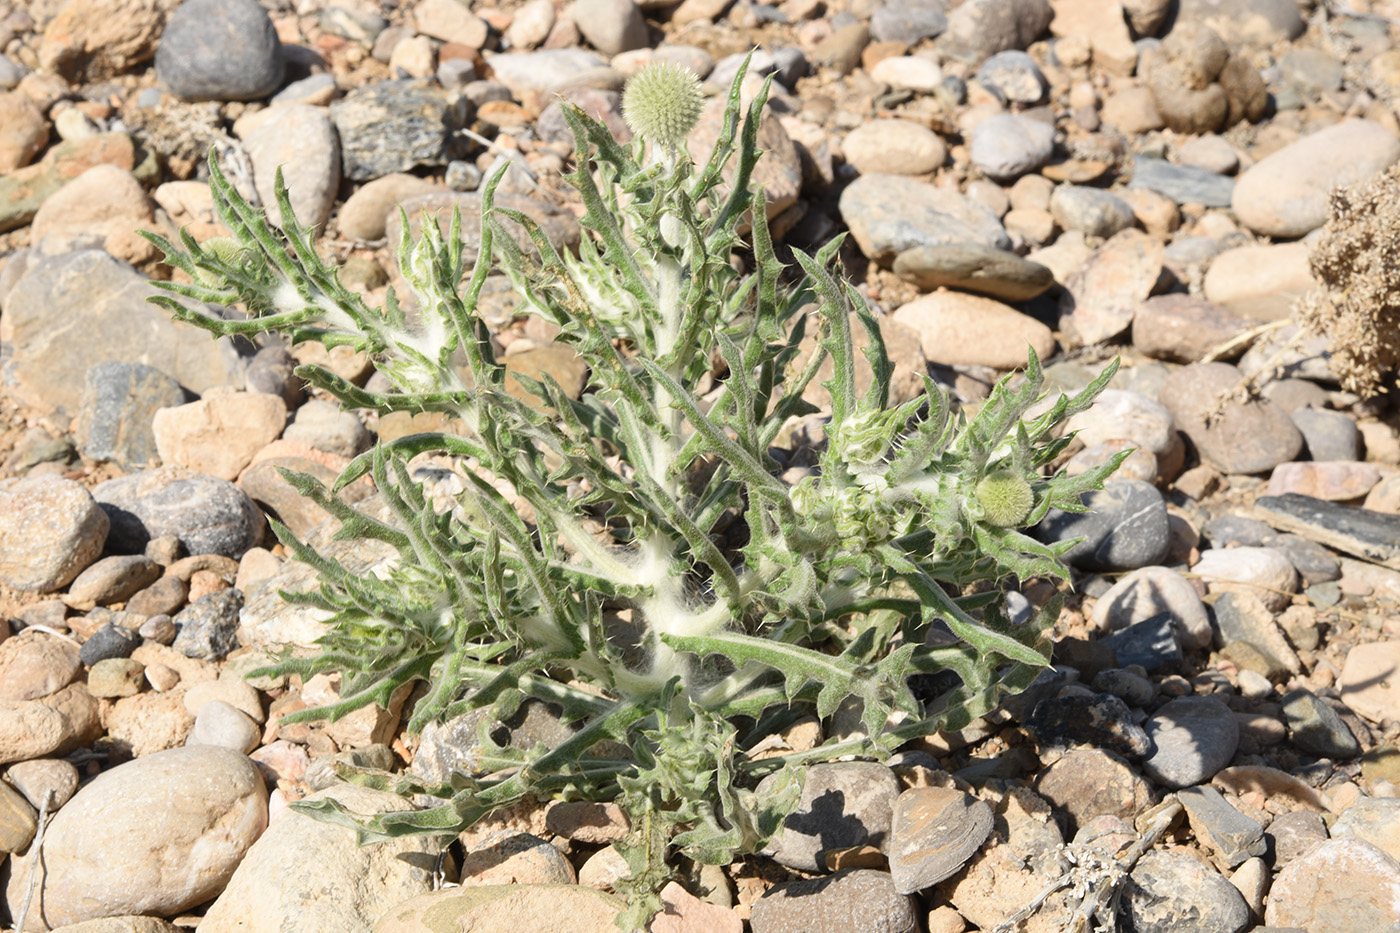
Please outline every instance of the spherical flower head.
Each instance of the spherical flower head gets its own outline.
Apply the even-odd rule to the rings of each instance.
[[[984,520],[993,526],[1007,527],[1020,525],[1030,512],[1034,502],[1031,486],[1018,472],[1010,469],[999,469],[985,475],[975,488],[975,495],[984,512]]]
[[[679,150],[700,119],[703,100],[699,80],[685,67],[673,62],[655,62],[643,68],[626,83],[622,102],[625,121],[634,133],[656,146],[671,150]]]

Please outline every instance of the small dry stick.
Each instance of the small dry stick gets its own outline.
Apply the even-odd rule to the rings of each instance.
[[[46,827],[49,804],[54,792],[50,789],[45,791],[40,803],[36,833],[31,846],[32,858],[28,872],[25,895],[16,918],[15,930],[21,933],[26,929],[26,922],[38,877],[38,867],[42,857],[42,846]]]
[[[1087,933],[1091,928],[1102,933],[1111,933],[1117,929],[1116,916],[1123,883],[1137,862],[1168,830],[1182,811],[1182,806],[1175,795],[1169,795],[1164,801],[1146,812],[1135,821],[1139,837],[1121,857],[1105,857],[1102,851],[1089,845],[1065,845],[1062,852],[1072,866],[1050,882],[1024,907],[994,929],[993,933],[1012,933],[1040,909],[1053,894],[1066,888],[1072,888],[1072,895],[1078,902],[1073,914],[1063,922],[1062,929],[1067,933]]]

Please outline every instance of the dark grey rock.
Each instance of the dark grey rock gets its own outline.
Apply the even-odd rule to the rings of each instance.
[[[752,933],[835,933],[839,931],[860,931],[864,933],[911,933],[919,928],[915,898],[897,893],[892,878],[888,873],[867,869],[856,869],[839,872],[831,876],[776,885],[752,905],[750,924]]]
[[[943,0],[890,0],[872,15],[870,23],[871,38],[878,42],[899,40],[912,45],[925,38],[935,38],[947,29],[948,21]]]
[[[247,390],[277,396],[283,399],[290,411],[295,411],[305,399],[302,380],[294,375],[296,362],[289,351],[280,344],[261,348],[249,362],[246,377]]]
[[[893,272],[926,292],[945,287],[980,293],[1006,301],[1024,301],[1038,296],[1054,285],[1054,275],[1050,269],[1005,250],[973,242],[921,246],[901,252],[894,260]]]
[[[138,363],[112,360],[99,363],[87,371],[84,390],[74,429],[79,449],[86,458],[99,461],[113,461],[129,472],[149,468],[160,463],[151,424],[156,408],[184,405],[186,397],[177,380],[153,367]]]
[[[165,535],[176,535],[188,555],[218,554],[236,559],[262,539],[264,519],[254,503],[236,485],[210,475],[177,467],[163,467],[106,481],[93,488],[92,494],[112,523],[106,547],[112,553],[143,553],[148,540]]]
[[[802,49],[794,46],[787,46],[773,50],[772,55],[775,68],[776,81],[790,89],[795,87],[796,81],[808,75],[811,71],[811,65]]]
[[[1295,534],[1273,534],[1266,539],[1263,546],[1274,548],[1285,554],[1306,585],[1333,581],[1340,578],[1341,572],[1339,561],[1325,548],[1315,542]]]
[[[1119,914],[1120,928],[1125,933],[1240,933],[1250,925],[1250,909],[1242,894],[1222,876],[1191,856],[1153,850],[1144,854],[1132,871],[1124,888]]]
[[[1263,542],[1274,535],[1273,529],[1263,522],[1236,514],[1226,514],[1209,519],[1201,529],[1202,538],[1209,543],[1212,548],[1224,548],[1232,546],[1263,546]]]
[[[1281,699],[1282,711],[1291,732],[1294,744],[1304,751],[1322,757],[1337,759],[1350,759],[1360,754],[1361,748],[1356,738],[1336,710],[1319,697],[1304,689],[1298,689],[1285,694]]]
[[[1163,612],[1129,626],[1101,640],[1114,651],[1119,663],[1126,665],[1139,665],[1150,673],[1177,670],[1184,658],[1176,633],[1176,627],[1171,613]]]
[[[418,166],[444,166],[452,159],[462,154],[454,133],[466,125],[468,117],[466,103],[452,101],[443,90],[426,81],[405,80],[380,82],[357,88],[330,106],[330,115],[339,135],[343,176],[354,181],[366,181],[396,172],[406,172]]]
[[[236,633],[239,622],[239,611],[243,605],[242,592],[234,587],[204,596],[176,615],[173,620],[178,632],[171,647],[189,657],[207,660],[221,660],[239,644]]]
[[[1120,669],[1109,669],[1098,673],[1092,680],[1091,687],[1097,692],[1109,694],[1117,697],[1132,707],[1145,707],[1156,696],[1156,685],[1149,679],[1131,671]]]
[[[142,638],[138,632],[118,624],[108,623],[95,631],[81,646],[79,655],[82,662],[90,667],[103,660],[129,657],[142,642]]]
[[[622,115],[621,96],[620,92],[586,86],[564,88],[544,110],[535,124],[536,135],[544,141],[565,143],[572,147],[574,142],[573,135],[564,115],[564,106],[569,105],[577,106],[589,116],[604,123],[616,138],[623,143],[630,142],[632,134]]]
[[[1089,512],[1073,513],[1052,510],[1033,533],[1041,542],[1052,543],[1080,537],[1084,539],[1065,555],[1065,560],[1073,566],[1097,572],[1129,570],[1161,563],[1169,547],[1168,523],[1166,505],[1160,493],[1150,484],[1135,480],[1108,481],[1104,489],[1089,492],[1082,500]]]
[[[845,188],[839,199],[840,212],[862,252],[877,263],[888,266],[899,254],[916,247],[944,244],[973,242],[1003,250],[1009,249],[1011,240],[995,214],[984,206],[954,191],[941,190],[916,179],[902,176],[867,174],[858,178]]]
[[[1036,63],[1026,52],[1018,50],[1007,50],[996,54],[986,59],[977,71],[976,78],[984,86],[992,89],[1007,101],[1028,105],[1040,103],[1045,97],[1048,87],[1048,82]]]
[[[1143,771],[1157,783],[1173,789],[1204,783],[1229,764],[1239,745],[1239,726],[1232,710],[1217,698],[1204,696],[1184,696],[1172,700],[1162,706],[1145,724],[1145,732],[1155,746],[1155,752],[1143,761]]]
[[[1291,412],[1292,419],[1304,438],[1309,456],[1316,461],[1361,461],[1364,456],[1364,442],[1356,422],[1349,416],[1341,412],[1311,408],[1302,408]]]
[[[1335,503],[1295,493],[1289,493],[1281,496],[1261,497],[1256,501],[1255,510],[1259,517],[1277,529],[1296,534],[1334,549],[1400,571],[1400,516]]]
[[[1234,179],[1192,166],[1178,165],[1162,159],[1138,156],[1133,161],[1133,175],[1128,187],[1142,188],[1162,194],[1178,204],[1196,203],[1209,207],[1229,207],[1235,184]]]
[[[766,853],[785,866],[805,871],[826,871],[825,855],[828,851],[862,845],[884,846],[889,834],[894,805],[900,791],[899,782],[888,767],[874,762],[838,762],[811,766],[807,769],[802,793],[796,808],[784,821],[781,830],[771,839]],[[765,793],[781,776],[773,775],[759,783],[759,794]]]
[[[948,56],[962,61],[979,62],[989,56],[1008,49],[1025,49],[1046,31],[1053,17],[1053,11],[1047,0],[967,0],[949,15],[947,29],[939,39],[939,47]]]
[[[1264,856],[1267,850],[1263,826],[1231,806],[1215,788],[1208,786],[1199,786],[1179,789],[1178,797],[1185,809],[1197,839],[1215,850],[1230,867],[1236,867],[1251,857]]]
[[[155,58],[157,76],[174,94],[187,100],[252,100],[269,96],[281,84],[284,68],[281,45],[269,14],[253,0],[186,0],[172,15],[163,32]]]
[[[1070,694],[1045,700],[1038,704],[1023,725],[1042,747],[1070,747],[1076,745],[1090,745],[1139,759],[1152,752],[1152,744],[1144,730],[1135,722],[1131,711],[1121,699],[1107,694],[1082,695]]]

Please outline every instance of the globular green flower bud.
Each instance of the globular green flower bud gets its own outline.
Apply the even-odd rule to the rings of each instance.
[[[701,112],[703,100],[699,81],[691,71],[674,62],[655,62],[642,69],[627,82],[622,100],[624,119],[633,132],[654,145],[670,150],[680,149],[698,122]]]
[[[984,512],[984,520],[989,524],[1001,527],[1015,526],[1021,524],[1030,512],[1034,502],[1031,486],[1022,475],[1012,469],[999,469],[985,475],[975,488],[975,495]]]

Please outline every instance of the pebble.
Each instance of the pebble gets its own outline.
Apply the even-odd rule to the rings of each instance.
[[[218,701],[237,709],[258,723],[265,719],[258,691],[246,681],[225,676],[223,679],[208,681],[191,685],[184,693],[184,705],[191,715],[197,716],[206,703]]]
[[[1152,804],[1154,797],[1151,785],[1132,768],[1123,757],[1100,748],[1076,748],[1051,763],[1035,777],[1034,790],[1065,814],[1067,827],[1072,834],[1099,817],[1107,816],[1119,818],[1130,822]]]
[[[84,390],[77,414],[74,433],[79,451],[89,459],[114,462],[130,473],[156,466],[160,461],[151,424],[156,409],[180,405],[185,402],[184,392],[176,380],[156,368],[139,363],[112,360],[98,363],[86,370]]]
[[[1349,708],[1372,722],[1400,719],[1400,642],[1386,640],[1362,646],[1355,646],[1348,652],[1337,686],[1342,700]]]
[[[925,291],[933,291],[941,287],[973,292],[1008,302],[1022,301],[1037,297],[1054,285],[1054,274],[1046,267],[1022,258],[1013,253],[978,243],[968,242],[916,247],[902,252],[894,259],[893,272]]]
[[[558,885],[576,884],[577,879],[573,866],[565,856],[547,840],[528,833],[505,831],[487,838],[484,844],[465,850],[460,873],[462,886],[551,884]]]
[[[1063,229],[1080,231],[1086,235],[1106,239],[1134,225],[1134,214],[1131,206],[1112,192],[1081,185],[1061,185],[1055,189],[1050,202],[1050,210],[1056,221]]]
[[[1012,369],[1026,365],[1028,347],[1043,359],[1052,355],[1055,348],[1054,336],[1048,327],[1031,317],[993,299],[952,291],[940,291],[920,298],[899,308],[891,318],[918,335],[926,360],[947,365],[970,365]]]
[[[1249,908],[1242,894],[1222,876],[1188,855],[1149,849],[1134,867],[1123,890],[1120,914],[1136,933],[1242,933],[1250,924]]]
[[[535,933],[611,933],[618,928],[613,921],[625,904],[617,897],[579,885],[551,885],[491,885],[479,887],[453,887],[413,896],[394,904],[373,927],[375,933],[416,933],[449,924],[446,928],[494,933],[526,928]],[[230,924],[216,928],[216,933],[241,929]],[[358,928],[368,929],[371,920],[365,920]],[[722,927],[715,933],[729,933]]]
[[[1281,699],[1282,711],[1290,730],[1294,744],[1303,750],[1321,757],[1348,759],[1357,757],[1362,749],[1352,732],[1333,707],[1309,691],[1299,688],[1286,694]]]
[[[175,616],[173,620],[178,632],[171,647],[189,657],[210,660],[220,660],[237,645],[237,630],[239,623],[239,610],[244,606],[241,591],[230,589],[213,593],[199,599]]]
[[[204,745],[232,749],[247,755],[260,745],[261,731],[247,714],[220,700],[212,700],[203,704],[195,718],[193,727],[186,740],[186,746]]]
[[[125,601],[139,590],[155,582],[161,575],[161,567],[143,555],[115,555],[100,559],[87,567],[70,585],[64,597],[65,604],[82,612],[98,606]]]
[[[115,658],[128,658],[141,643],[141,636],[136,632],[119,624],[109,623],[100,627],[83,643],[80,654],[83,663],[91,667],[104,660]]]
[[[47,809],[51,812],[65,805],[76,791],[78,784],[78,775],[76,767],[66,760],[40,758],[13,764],[5,771],[5,778],[37,809],[44,805],[44,800],[48,800]]]
[[[89,693],[96,698],[112,699],[135,695],[140,692],[146,682],[144,666],[139,662],[129,658],[108,658],[99,661],[91,667],[86,681]]]
[[[1052,509],[1044,520],[1031,533],[1040,540],[1049,543],[1078,538],[1084,538],[1064,555],[1064,559],[1073,566],[1098,572],[1132,570],[1162,563],[1169,545],[1167,511],[1161,494],[1149,484],[1135,480],[1109,480],[1103,489],[1087,492],[1083,501],[1089,511],[1082,513],[1063,512]]]
[[[256,506],[235,485],[218,478],[179,467],[166,466],[108,480],[94,487],[91,494],[112,521],[107,549],[119,553],[141,553],[149,540],[166,535],[176,535],[187,554],[240,555],[260,540],[264,522]]]
[[[303,104],[292,104],[273,107],[243,142],[252,166],[255,185],[270,223],[281,227],[284,223],[275,193],[275,180],[280,170],[296,220],[307,227],[323,228],[335,203],[341,175],[341,159],[337,133],[325,108]]]
[[[863,255],[881,265],[890,265],[898,254],[914,247],[970,242],[1005,250],[1012,244],[998,219],[989,209],[956,192],[944,190],[908,177],[872,174],[859,177],[842,191],[839,204],[841,214]]]
[[[1152,291],[1161,275],[1163,246],[1160,240],[1136,229],[1124,229],[1097,248],[1083,264],[1064,281],[1065,291],[1060,300],[1060,328],[1073,346],[1103,341],[1121,334],[1131,326],[1136,310]]]
[[[530,91],[548,92],[572,83],[581,75],[591,70],[606,67],[608,63],[596,54],[582,49],[550,49],[532,52],[513,52],[487,56],[487,61],[495,75],[495,80],[505,85],[516,98]]]
[[[940,787],[917,787],[901,792],[895,803],[888,845],[890,869],[895,891],[900,894],[913,894],[933,886],[954,874],[980,848],[992,831],[993,814],[986,803],[954,788]]]
[[[783,883],[772,887],[751,906],[750,923],[753,933],[789,933],[800,930],[860,930],[864,933],[908,933],[919,928],[913,897],[897,893],[891,874],[868,869],[849,869],[827,877]]]
[[[22,632],[0,643],[0,699],[18,701],[42,699],[64,688],[77,677],[81,669],[78,647],[68,640],[36,630]]]
[[[1171,163],[1163,159],[1137,155],[1133,161],[1133,172],[1129,187],[1142,188],[1162,194],[1178,204],[1200,204],[1206,207],[1223,208],[1230,206],[1235,187],[1235,180],[1197,165]]]
[[[1091,687],[1096,692],[1107,693],[1117,697],[1130,706],[1140,708],[1145,707],[1155,698],[1157,691],[1156,685],[1145,677],[1131,670],[1119,669],[1107,669],[1099,672],[1092,678]]]
[[[1362,183],[1400,160],[1400,140],[1379,124],[1363,120],[1346,120],[1301,139],[1264,158],[1240,175],[1230,206],[1243,224],[1258,234],[1283,238],[1297,238],[1322,225],[1327,219],[1328,198],[1333,187]]]
[[[1253,596],[1270,612],[1279,612],[1291,602],[1291,594],[1298,590],[1298,575],[1286,556],[1278,550],[1270,547],[1238,547],[1225,549],[1211,549],[1204,552],[1200,560],[1191,570],[1214,592],[1239,592]]]
[[[1231,175],[1238,169],[1240,163],[1239,154],[1225,138],[1211,133],[1184,141],[1177,149],[1177,157],[1181,166],[1200,169],[1215,175]],[[1226,204],[1207,204],[1207,206],[1228,206],[1228,199]]]
[[[5,783],[0,782],[0,854],[24,851],[33,839],[38,826],[38,813],[30,805],[22,794]]]
[[[872,762],[840,762],[812,766],[807,769],[800,798],[794,810],[785,819],[780,829],[771,839],[765,852],[782,865],[810,872],[826,870],[825,853],[861,845],[881,845],[888,839],[894,805],[900,791],[898,780],[887,766]],[[781,776],[775,775],[760,782],[757,792],[761,795],[773,787]]]
[[[20,591],[46,593],[58,590],[72,581],[101,553],[109,531],[109,519],[87,490],[77,482],[53,476],[38,476],[0,483],[0,583]]]
[[[976,78],[983,86],[994,89],[1004,99],[1016,104],[1033,105],[1044,101],[1048,87],[1048,82],[1035,61],[1025,52],[1018,50],[1009,50],[992,55],[984,61],[976,73]]]
[[[648,46],[648,28],[640,9],[633,0],[577,0],[570,15],[587,41],[602,53],[609,56]]]
[[[1113,651],[1120,664],[1141,667],[1150,673],[1175,671],[1180,667],[1183,657],[1181,647],[1176,635],[1173,619],[1169,613],[1162,613],[1131,625],[1100,640]]]
[[[1123,701],[1109,694],[1071,693],[1039,701],[1023,725],[1043,748],[1067,748],[1074,745],[1092,745],[1136,758],[1149,754],[1153,746]]]
[[[1054,147],[1054,128],[1048,124],[1028,117],[1012,114],[1000,114],[982,121],[972,131],[969,151],[974,165],[992,179],[1001,183],[1008,183],[1025,174],[1039,169],[1049,161]]]
[[[351,181],[367,181],[398,172],[406,172],[418,166],[444,166],[457,155],[452,135],[466,124],[466,112],[463,103],[450,101],[445,92],[424,80],[379,81],[353,89],[343,98],[331,104],[329,114],[340,143],[340,173]]]
[[[1380,472],[1372,464],[1340,461],[1305,461],[1283,463],[1274,468],[1266,491],[1268,496],[1279,496],[1294,493],[1331,501],[1346,501],[1362,498],[1380,481]]]
[[[1271,678],[1281,679],[1301,671],[1303,666],[1283,632],[1274,619],[1273,610],[1249,590],[1242,587],[1223,592],[1212,605],[1212,619],[1218,634],[1218,641],[1223,647],[1235,642],[1247,643],[1266,663],[1268,668],[1257,672]],[[1229,554],[1231,549],[1222,553]]]
[[[922,39],[936,38],[948,28],[948,18],[944,4],[939,0],[890,0],[878,8],[871,16],[869,29],[871,38],[878,42],[897,41],[913,44]]]
[[[1152,454],[1159,463],[1167,464],[1180,461],[1183,456],[1182,443],[1173,425],[1170,411],[1159,402],[1137,392],[1111,388],[1103,391],[1088,410],[1073,416],[1066,423],[1066,430],[1076,432],[1077,437],[1090,447],[1114,441],[1128,441],[1134,447]]]
[[[1227,473],[1259,473],[1269,471],[1280,463],[1296,459],[1302,447],[1302,437],[1286,413],[1266,399],[1227,402],[1222,408],[1220,417],[1207,425],[1205,414],[1214,410],[1222,394],[1234,391],[1243,378],[1236,368],[1226,363],[1203,363],[1183,367],[1168,377],[1158,397],[1172,413],[1174,425],[1193,442],[1204,461]]]
[[[872,79],[890,85],[891,89],[912,91],[927,94],[935,93],[944,80],[944,73],[936,61],[920,56],[895,56],[880,60],[869,72]]]
[[[1267,850],[1267,841],[1264,837],[1264,827],[1229,804],[1217,789],[1209,786],[1181,788],[1177,795],[1185,810],[1191,827],[1198,841],[1202,843],[1230,868],[1235,868],[1251,858],[1263,856]]]
[[[1301,243],[1281,243],[1270,245],[1245,245],[1224,251],[1211,262],[1203,283],[1203,294],[1207,300],[1224,306],[1239,316],[1260,321],[1271,321],[1291,316],[1295,301],[1316,285],[1308,264],[1308,247]]]
[[[555,23],[557,12],[551,0],[532,0],[517,11],[511,24],[504,34],[513,49],[532,49],[544,42]]]
[[[280,397],[261,393],[226,392],[210,395],[189,404],[157,410],[153,418],[152,427],[158,451],[166,464],[208,474],[231,482],[252,460],[254,455],[281,434],[287,418],[286,405]]]
[[[184,0],[165,26],[155,57],[156,72],[161,82],[175,94],[187,100],[252,100],[270,96],[282,82],[284,67],[281,43],[268,13],[253,0]]]
[[[210,899],[223,889],[246,852],[267,825],[267,796],[260,773],[244,755],[225,749],[194,747],[167,751],[140,758],[108,770],[83,787],[55,816],[47,828],[32,910],[52,927],[104,916],[147,913],[172,916]],[[15,911],[24,894],[29,859],[16,857],[7,896],[10,911]]]
[[[45,253],[68,252],[98,243],[107,254],[133,265],[149,264],[160,255],[157,248],[135,232],[156,226],[153,207],[140,182],[128,171],[115,165],[101,164],[89,168],[50,197],[40,206],[31,223],[31,241]]]
[[[389,911],[417,895],[431,892],[442,843],[433,837],[409,836],[367,846],[357,846],[354,831],[292,812],[272,823],[253,845],[201,922],[205,933],[292,928],[300,930],[369,930]],[[355,814],[372,814],[412,809],[407,800],[388,793],[341,783],[306,798],[313,802],[330,797]],[[566,916],[573,916],[563,905],[564,895],[557,895],[554,904]],[[511,915],[515,922],[526,922],[524,911]],[[233,755],[229,750],[209,749],[210,753]]]
[[[940,137],[927,127],[909,120],[890,119],[864,123],[848,134],[842,146],[846,161],[862,174],[922,175],[930,173],[942,165],[947,155],[946,147]]]
[[[1143,770],[1152,780],[1169,788],[1176,789],[1206,782],[1227,765],[1234,756],[1239,740],[1239,727],[1229,707],[1214,697],[1184,696],[1168,701],[1146,723],[1144,727],[1156,750],[1143,760]]]
[[[1025,49],[1048,28],[1055,13],[1047,0],[969,0],[949,12],[947,29],[940,39],[940,48],[952,58],[964,61],[979,62],[996,53],[1011,49]]]
[[[1352,933],[1359,930],[1379,930],[1400,926],[1400,867],[1393,858],[1362,839],[1342,838],[1324,842],[1290,861],[1273,881],[1264,919],[1272,927],[1296,927],[1314,933]]]
[[[1177,572],[1165,567],[1147,565],[1124,576],[1096,601],[1090,617],[1100,631],[1115,631],[1163,613],[1169,614],[1182,647],[1189,649],[1203,648],[1211,642],[1212,632],[1206,609],[1193,585]]]
[[[1304,438],[1306,449],[1311,459],[1318,461],[1359,461],[1364,459],[1364,441],[1354,419],[1344,413],[1313,408],[1296,408],[1290,412],[1290,416]]]
[[[561,801],[550,806],[545,815],[547,827],[551,833],[578,842],[595,845],[604,845],[624,839],[630,830],[630,825],[626,815],[616,803],[587,801]]]

